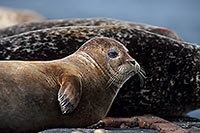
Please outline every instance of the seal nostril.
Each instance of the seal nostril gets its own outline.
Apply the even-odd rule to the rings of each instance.
[[[133,59],[132,61],[130,61],[134,66],[136,63]]]

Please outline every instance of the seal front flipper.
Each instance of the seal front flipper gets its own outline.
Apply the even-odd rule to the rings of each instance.
[[[82,93],[82,85],[80,80],[79,77],[75,76],[65,76],[67,77],[63,79],[61,86],[58,92],[58,99],[59,103],[62,113],[63,114],[72,112],[77,106],[80,100]]]

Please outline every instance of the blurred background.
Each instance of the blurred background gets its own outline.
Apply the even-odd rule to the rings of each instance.
[[[83,18],[100,17],[111,18],[125,21],[129,21],[143,23],[167,28],[173,31],[179,35],[184,41],[200,44],[200,0],[165,0],[167,1],[161,0],[56,0],[33,0],[35,1],[27,0],[0,0],[0,7],[5,7],[19,9],[26,9],[31,10],[43,16],[47,19],[55,19],[78,18]],[[192,116],[200,118],[200,111],[198,110],[188,114]]]
[[[0,7],[6,7],[20,9],[28,9],[34,11],[48,19],[80,18],[103,17],[116,19],[135,22],[144,23],[158,26],[165,27],[175,32],[185,41],[200,44],[200,0],[166,0],[168,1],[160,0],[56,0],[33,0],[35,1],[27,0],[0,0]]]

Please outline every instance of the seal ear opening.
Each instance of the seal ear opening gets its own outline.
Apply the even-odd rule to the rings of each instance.
[[[74,76],[67,76],[64,83],[61,86],[58,92],[58,99],[60,107],[62,114],[71,113],[77,106],[80,100],[82,93],[82,86],[80,81],[78,77]]]

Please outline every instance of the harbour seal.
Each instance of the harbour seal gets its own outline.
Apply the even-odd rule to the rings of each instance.
[[[34,132],[49,128],[64,127],[84,127],[92,124],[105,117],[117,93],[124,83],[132,76],[137,73],[142,74],[140,66],[127,52],[128,52],[124,45],[115,40],[107,38],[93,38],[81,46],[75,53],[60,60],[46,61],[0,61],[0,89],[1,87],[0,96],[0,132]]]

